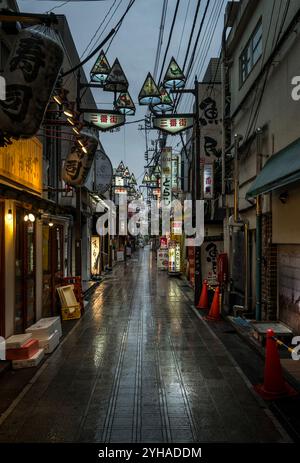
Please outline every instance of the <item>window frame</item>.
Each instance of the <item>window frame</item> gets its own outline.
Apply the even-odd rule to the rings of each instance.
[[[263,36],[262,21],[262,17],[260,17],[253,31],[252,31],[251,35],[239,57],[239,77],[240,89],[244,85],[252,71],[256,65],[259,61],[263,53],[262,42]],[[259,55],[254,62],[254,54],[259,46],[261,46],[261,51]],[[256,42],[255,47],[254,46],[253,41],[257,34],[260,28],[261,29],[261,33],[259,38]],[[247,63],[247,70],[244,72],[245,63]],[[249,56],[246,62],[246,58],[249,54]],[[245,77],[243,76],[245,72]]]

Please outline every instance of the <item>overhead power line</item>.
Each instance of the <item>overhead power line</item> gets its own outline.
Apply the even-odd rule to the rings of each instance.
[[[112,36],[115,36],[120,28],[125,17],[135,2],[135,0],[130,0],[128,5],[127,8],[115,27],[114,27],[103,41],[89,54],[86,58],[73,68],[62,74],[62,77],[64,77],[75,71],[80,68],[86,63],[101,50],[106,43],[110,40]]]
[[[156,54],[154,68],[153,75],[155,80],[157,76],[157,74],[160,58],[161,51],[163,40],[165,22],[167,10],[168,2],[168,0],[164,0],[162,11],[160,27],[159,36],[158,41]]]
[[[170,30],[167,44],[161,68],[160,77],[159,75],[158,83],[160,83],[162,76],[165,63],[171,40],[175,23],[178,11],[180,0],[177,0],[174,13],[172,22]]]

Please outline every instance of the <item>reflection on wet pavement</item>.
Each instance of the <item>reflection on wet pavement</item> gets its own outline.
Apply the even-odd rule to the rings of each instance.
[[[179,279],[169,278],[164,272],[158,271],[149,248],[144,248],[133,261],[118,265],[113,272],[97,289],[92,298],[90,308],[63,344],[52,356],[47,366],[0,428],[0,441],[34,442],[190,442],[282,442],[282,436],[249,389],[221,343],[191,309],[190,303],[181,288],[184,282]]]

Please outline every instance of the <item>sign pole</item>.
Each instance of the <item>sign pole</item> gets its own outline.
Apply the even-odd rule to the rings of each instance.
[[[195,164],[194,169],[195,167],[194,198],[195,202],[194,206],[196,211],[196,201],[202,200],[202,188],[201,175],[200,160],[201,156],[200,149],[200,124],[199,105],[198,82],[197,77],[195,77],[195,88],[194,92],[195,98],[195,107],[196,105],[195,114],[195,153],[194,160]],[[200,296],[202,284],[201,253],[201,246],[195,246],[195,285],[194,300],[195,306],[197,306]]]
[[[75,276],[81,277],[82,273],[82,235],[81,237],[82,230],[81,203],[82,198],[81,197],[81,188],[80,186],[75,189],[76,195],[76,211],[75,234]],[[80,70],[78,70],[77,77],[77,94],[76,101],[77,111],[80,111],[80,78],[81,80]]]

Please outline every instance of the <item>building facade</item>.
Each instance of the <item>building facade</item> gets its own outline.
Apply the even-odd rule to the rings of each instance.
[[[299,26],[300,12],[299,3],[279,0],[245,0],[238,2],[228,2],[224,29],[229,32],[223,50],[225,100],[230,101],[231,149],[227,154],[228,167],[226,189],[227,220],[224,227],[225,247],[230,256],[231,282],[229,288],[232,303],[241,304],[258,319],[279,320],[285,323],[296,333],[300,334],[300,314],[299,310],[300,286],[299,276],[300,224],[297,212],[300,195],[299,177],[296,173],[299,168],[300,130],[297,122],[300,115],[300,104],[292,95],[294,78],[300,74],[299,52],[300,46]]]
[[[78,209],[76,205],[76,191],[65,186],[61,176],[62,165],[70,150],[73,142],[72,129],[68,126],[60,108],[51,99],[39,131],[35,137],[28,139],[14,140],[10,145],[0,148],[0,327],[0,335],[5,337],[23,332],[29,326],[42,317],[59,314],[59,304],[57,300],[56,287],[64,282],[63,278],[75,275],[75,254],[76,224],[78,220]],[[92,166],[89,179],[81,189],[80,220],[80,238],[82,261],[81,275],[83,280],[90,280],[91,276],[90,261],[93,205],[90,195],[93,188],[94,166]],[[57,16],[58,22],[54,26],[64,51],[63,72],[73,68],[80,60],[65,16]],[[0,31],[0,59],[2,72],[18,31],[19,25],[2,23]],[[69,102],[75,102],[77,93],[77,74],[73,73],[63,80],[59,79],[57,85],[61,85],[67,90]],[[82,99],[82,104],[94,109],[96,105],[91,90],[87,89]],[[2,1],[0,5],[18,11],[17,3],[11,1],[7,2]],[[80,82],[87,82],[84,72],[81,70]]]

